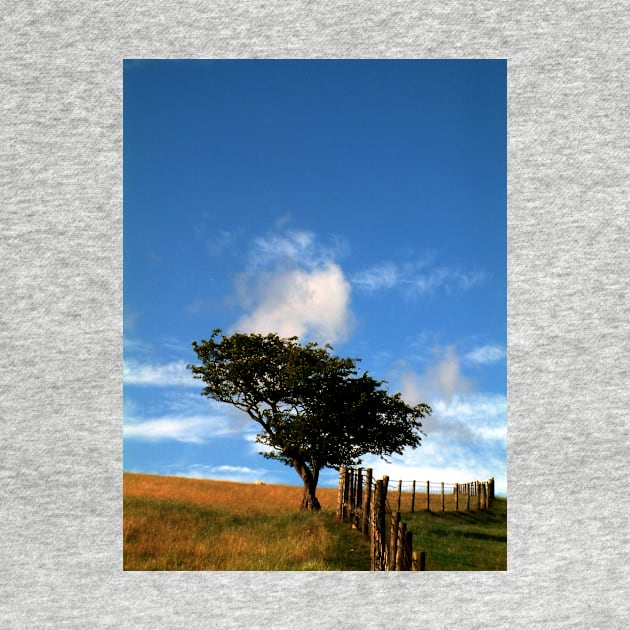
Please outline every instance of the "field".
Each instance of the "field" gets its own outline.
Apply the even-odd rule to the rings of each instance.
[[[491,510],[487,512],[456,512],[424,511],[402,514],[402,518],[414,536],[414,549],[426,551],[426,570],[445,571],[462,570],[485,571],[507,571],[507,500],[503,498],[496,498]]]
[[[317,494],[323,509],[318,513],[302,513],[298,511],[303,491],[299,486],[261,485],[125,473],[123,480],[123,570],[271,570],[370,571],[369,542],[347,524],[335,518],[337,492],[336,488],[319,488]],[[414,548],[427,551],[426,570],[506,570],[506,500],[497,499],[491,513],[461,513],[420,512],[402,514],[414,534]]]

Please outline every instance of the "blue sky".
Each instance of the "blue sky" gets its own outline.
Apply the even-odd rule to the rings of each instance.
[[[417,60],[125,60],[124,65],[124,386],[123,467],[127,471],[301,485],[294,470],[257,454],[256,426],[244,413],[201,396],[201,385],[184,366],[197,360],[190,342],[208,338],[215,327],[226,332],[272,332],[333,345],[337,355],[362,358],[360,367],[401,393],[408,403],[427,402],[433,407],[421,448],[393,457],[390,465],[368,455],[363,462],[393,479],[456,482],[496,477],[497,492],[507,493],[507,422],[506,343],[507,327],[506,61],[502,60],[433,61]],[[337,485],[336,471],[322,471],[320,485]]]

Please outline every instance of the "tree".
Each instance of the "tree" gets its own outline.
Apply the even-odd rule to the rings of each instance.
[[[218,401],[228,403],[245,412],[263,428],[256,438],[257,442],[267,447],[262,453],[265,457],[278,460],[294,468],[304,483],[302,510],[317,510],[321,507],[315,494],[320,472],[325,467],[336,468],[361,464],[362,455],[370,453],[385,457],[393,453],[402,454],[404,447],[418,447],[421,441],[421,419],[432,412],[426,403],[408,407],[399,394],[389,395],[382,387],[385,381],[377,381],[365,372],[359,375],[356,365],[357,359],[341,358],[332,354],[330,344],[320,348],[314,341],[301,346],[297,337],[283,338],[273,333],[266,335],[237,333],[225,338],[219,329],[215,329],[209,340],[192,343],[201,365],[188,365],[194,377],[204,381],[205,387],[201,393]]]

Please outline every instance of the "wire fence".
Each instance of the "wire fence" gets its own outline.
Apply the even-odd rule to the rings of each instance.
[[[486,481],[473,481],[461,483],[453,483],[411,480],[407,481],[402,480],[394,481],[388,479],[387,491],[391,502],[395,507],[395,511],[412,513],[423,510],[430,511],[481,511],[489,508],[494,496],[494,478]]]
[[[443,482],[391,480],[386,476],[378,480],[373,480],[372,469],[340,468],[337,516],[362,532],[371,541],[371,571],[424,570],[426,558],[423,551],[413,552],[413,537],[401,515],[422,510],[433,511],[478,511],[490,509],[494,496],[494,479],[451,484]]]

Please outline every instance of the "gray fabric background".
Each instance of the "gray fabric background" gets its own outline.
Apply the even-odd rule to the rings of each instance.
[[[625,628],[628,624],[629,493],[627,488],[630,389],[628,385],[629,241],[625,218],[629,200],[630,10],[628,2],[386,2],[143,2],[3,2],[0,26],[1,74],[0,162],[1,204],[0,418],[2,422],[0,552],[0,627],[5,628],[578,628]],[[121,101],[122,59],[126,57],[497,57],[509,59],[509,571],[500,573],[323,574],[296,573],[124,573],[121,569],[122,264]]]

